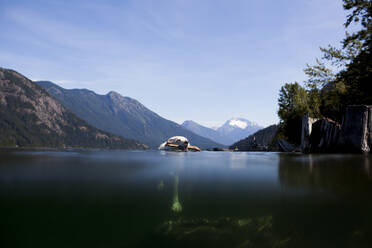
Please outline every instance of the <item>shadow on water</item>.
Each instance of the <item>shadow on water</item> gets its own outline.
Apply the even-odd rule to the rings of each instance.
[[[231,200],[229,204],[238,205],[245,210],[241,211],[232,210],[232,206],[226,206],[226,215],[189,217],[179,216],[164,222],[147,242],[145,246],[155,241],[163,246],[178,247],[337,247],[370,247],[372,243],[371,220],[370,207],[372,206],[370,196],[372,191],[370,166],[370,156],[352,155],[316,155],[278,154],[278,176],[280,183],[280,191],[270,187],[268,192],[256,190],[264,195],[260,200],[254,192],[245,191],[246,195],[240,195]],[[243,169],[248,165],[243,162],[236,163],[235,158],[231,157],[229,167]],[[244,198],[254,202],[254,208],[267,208],[261,215],[246,202]],[[250,183],[239,185],[229,182],[235,187],[253,187]],[[213,204],[213,197],[209,196],[211,203],[211,208],[220,208]],[[229,194],[235,194],[230,188]],[[220,181],[216,178],[216,184]],[[259,181],[256,186],[260,186]]]
[[[265,153],[232,153],[224,152],[180,153],[149,151],[88,151],[53,152],[0,152],[0,224],[2,236],[1,247],[225,247],[371,247],[372,225],[370,210],[372,206],[371,157],[359,155],[312,155]]]
[[[285,191],[297,194],[294,198],[287,194],[282,208],[287,210],[277,215],[278,222],[285,223],[283,229],[291,230],[291,224],[294,233],[311,244],[324,247],[327,245],[331,247],[370,247],[372,243],[371,223],[372,217],[370,211],[372,204],[370,196],[372,191],[371,162],[371,155],[339,155],[335,154],[301,155],[288,155],[282,154],[279,159],[278,174],[281,184]]]

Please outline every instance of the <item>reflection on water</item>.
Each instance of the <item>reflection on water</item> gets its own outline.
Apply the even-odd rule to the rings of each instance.
[[[89,151],[34,152],[22,151],[0,152],[0,213],[2,236],[2,247],[147,247],[151,246],[168,247],[372,247],[372,218],[371,211],[372,203],[371,158],[367,155],[303,155],[299,154],[220,152],[183,153],[148,151]]]
[[[340,194],[349,192],[365,194],[371,193],[366,189],[370,189],[371,174],[370,170],[371,164],[369,155],[313,155],[299,155],[289,156],[281,155],[279,161],[279,176],[281,184],[290,188],[319,189],[330,191],[338,191]]]
[[[161,154],[165,156],[174,156],[177,158],[174,162],[172,168],[170,172],[173,178],[173,198],[171,208],[171,210],[177,213],[181,212],[182,210],[182,206],[179,199],[179,176],[180,172],[184,169],[185,155],[187,153],[178,153],[172,152],[168,153],[164,151],[161,151]],[[158,187],[163,189],[164,185],[164,183],[162,179],[159,183]]]

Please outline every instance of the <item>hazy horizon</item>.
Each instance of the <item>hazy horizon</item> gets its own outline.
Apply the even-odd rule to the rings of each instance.
[[[50,1],[11,1],[5,0],[0,7],[0,19],[4,29],[0,36],[2,43],[0,50],[1,66],[16,70],[33,80],[49,80],[65,88],[86,88],[102,94],[114,91],[137,100],[163,117],[181,124],[184,120],[192,120],[207,127],[219,126],[232,117],[241,117],[265,126],[278,122],[277,111],[277,99],[280,87],[286,82],[301,81],[306,79],[302,69],[322,56],[318,46],[338,45],[344,36],[345,30],[343,26],[347,14],[342,7],[342,1],[267,1],[263,2],[237,1],[156,1],[129,1],[118,3],[114,1],[76,1],[70,2]]]

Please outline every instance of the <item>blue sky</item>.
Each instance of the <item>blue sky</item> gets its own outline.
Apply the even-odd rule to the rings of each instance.
[[[34,0],[30,1],[0,0],[0,67],[13,68],[33,80],[50,80],[66,88],[87,88],[103,95],[112,90],[136,99],[165,118],[181,123],[185,120],[190,119],[208,126],[220,125],[230,117],[243,117],[265,126],[278,122],[277,113],[277,100],[280,87],[286,82],[303,81],[305,77],[303,70],[307,63],[314,63],[316,57],[322,57],[318,46],[338,45],[345,33],[343,25],[347,13],[343,9],[341,0],[203,0],[139,0],[107,1],[91,0],[75,1]]]

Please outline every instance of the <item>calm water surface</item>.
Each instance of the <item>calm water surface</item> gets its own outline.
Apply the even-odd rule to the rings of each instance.
[[[303,155],[299,154],[220,152],[180,153],[152,151],[77,151],[62,152],[7,151],[2,150],[0,154],[0,247],[188,247],[372,247],[372,157],[368,155]]]

